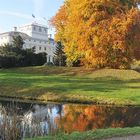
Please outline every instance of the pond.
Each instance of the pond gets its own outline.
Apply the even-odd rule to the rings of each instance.
[[[21,138],[41,136],[45,136],[49,134],[54,134],[59,132],[63,132],[70,133],[74,131],[84,131],[98,129],[122,127],[120,128],[129,127],[140,126],[140,107],[115,106],[108,106],[94,105],[72,104],[61,104],[49,103],[44,105],[42,104],[36,104],[12,102],[0,101],[0,136],[6,135],[6,132],[4,132],[4,128],[9,120],[9,125],[12,125],[11,120],[14,122],[15,126],[15,128],[13,124],[11,131],[9,126],[7,126],[10,132],[9,133],[13,131],[17,132],[18,131],[13,129],[16,128],[14,129],[20,128],[20,136]],[[7,131],[7,128],[5,128],[5,131]],[[18,118],[20,118],[20,122],[19,120]],[[18,121],[14,120],[18,119]],[[15,123],[16,121],[17,123],[16,125]]]

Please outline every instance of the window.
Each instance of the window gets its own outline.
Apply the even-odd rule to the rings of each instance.
[[[41,50],[41,47],[39,47],[39,50]]]
[[[40,26],[39,28],[39,32],[42,32],[42,30]]]
[[[50,61],[50,55],[49,57],[49,63]]]
[[[36,31],[36,27],[34,25],[33,30]]]
[[[55,61],[55,57],[53,57],[53,64]]]
[[[46,28],[44,28],[44,31],[47,32]]]
[[[46,51],[46,47],[44,47],[45,52]]]
[[[34,52],[36,50],[36,46],[34,46],[33,48]]]

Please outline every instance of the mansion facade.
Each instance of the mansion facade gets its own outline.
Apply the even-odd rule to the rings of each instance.
[[[28,24],[17,28],[16,26],[15,28],[14,26],[13,31],[2,33],[0,35],[0,46],[4,45],[5,44],[12,44],[13,40],[13,37],[19,36],[19,35],[23,38],[24,42],[23,48],[25,49],[29,49],[33,48],[35,51],[35,53],[40,53],[45,52],[47,54],[47,58],[46,62],[53,62],[55,55],[54,53],[56,49],[56,44],[54,40],[50,37],[49,38],[48,30],[47,26],[42,25],[35,23],[31,23],[33,24]]]

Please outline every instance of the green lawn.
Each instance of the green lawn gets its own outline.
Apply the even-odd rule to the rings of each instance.
[[[112,104],[135,105],[140,105],[140,73],[132,70],[121,70],[105,69],[99,70],[79,68],[75,68],[53,67],[47,67],[44,66],[40,67],[31,67],[12,69],[4,70],[0,70],[0,97],[14,97],[22,99],[38,100],[43,101],[54,101],[61,102],[59,101],[70,102],[87,102],[107,104]]]
[[[140,127],[136,127],[132,128],[122,128],[124,129],[120,128],[114,129],[112,128],[108,129],[104,129],[92,131],[82,132],[84,133],[76,132],[75,132],[71,134],[59,134],[55,136],[49,136],[45,138],[41,138],[27,139],[25,140],[97,140],[105,138],[120,137],[121,135],[121,137],[125,136],[132,135],[140,134]]]

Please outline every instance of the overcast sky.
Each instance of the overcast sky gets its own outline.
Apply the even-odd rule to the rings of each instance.
[[[9,31],[15,26],[18,26],[30,23],[35,21],[35,20],[32,16],[32,14],[36,16],[36,22],[44,24],[47,24],[47,20],[46,22],[43,18],[50,19],[50,17],[54,16],[57,11],[61,5],[62,5],[64,0],[0,0],[0,32]]]

